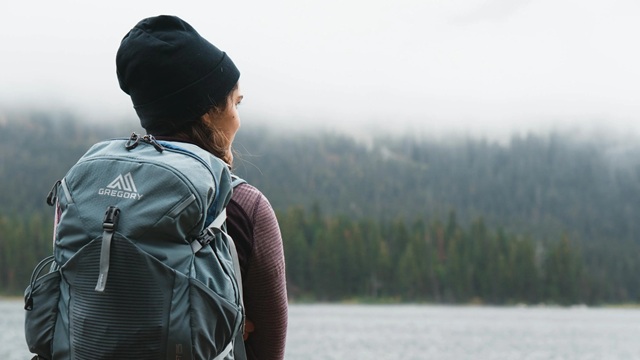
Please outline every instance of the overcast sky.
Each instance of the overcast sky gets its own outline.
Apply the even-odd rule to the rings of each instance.
[[[128,97],[119,89],[115,73],[115,56],[120,40],[141,18],[162,14],[179,15],[219,48],[227,52],[241,70],[241,85],[246,99],[241,108],[244,124],[265,120],[287,124],[315,124],[340,125],[354,129],[364,127],[406,129],[429,132],[454,131],[482,135],[593,124],[621,131],[640,132],[640,1],[634,0],[367,0],[179,1],[26,1],[3,1],[0,7],[0,106],[32,105],[37,107],[58,106],[80,112],[90,111],[96,116],[135,116]]]

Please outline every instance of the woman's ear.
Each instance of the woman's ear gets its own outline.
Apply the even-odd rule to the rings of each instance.
[[[201,116],[200,121],[201,121],[210,128],[214,126],[217,112],[218,111],[213,108],[211,109]]]

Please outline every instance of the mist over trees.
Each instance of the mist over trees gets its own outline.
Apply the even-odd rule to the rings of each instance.
[[[561,134],[514,136],[506,145],[474,138],[446,142],[408,136],[374,137],[365,142],[335,132],[283,134],[265,128],[242,128],[236,139],[235,172],[264,191],[278,214],[285,243],[289,292],[293,300],[323,300],[370,299],[376,301],[427,301],[453,303],[614,303],[638,301],[640,282],[634,275],[640,270],[640,227],[637,216],[640,204],[640,147],[596,138],[580,140]],[[71,116],[24,113],[0,116],[0,203],[0,293],[19,293],[25,288],[34,264],[51,251],[51,209],[43,202],[50,188],[93,143],[104,138],[128,136],[137,127],[126,124],[84,124]]]

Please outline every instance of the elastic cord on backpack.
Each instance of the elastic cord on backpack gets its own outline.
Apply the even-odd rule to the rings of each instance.
[[[31,276],[29,290],[25,300],[25,305],[24,309],[30,312],[33,308],[33,300],[32,293],[34,289],[36,280],[38,279],[38,276],[42,271],[48,264],[53,264],[51,270],[54,271],[56,270],[55,260],[53,255],[50,255],[38,263],[35,268]]]

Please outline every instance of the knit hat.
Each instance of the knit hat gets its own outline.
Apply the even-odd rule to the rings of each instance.
[[[142,19],[122,40],[116,56],[117,75],[121,89],[130,96],[143,128],[150,133],[167,135],[195,121],[210,109],[214,102],[224,101],[239,79],[239,71],[227,55],[198,34],[193,27],[178,17],[166,15]]]

